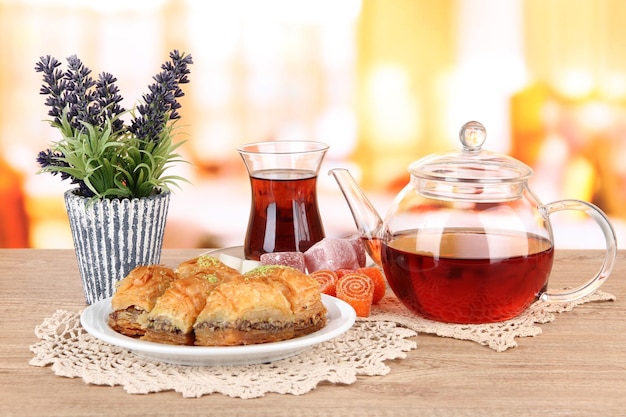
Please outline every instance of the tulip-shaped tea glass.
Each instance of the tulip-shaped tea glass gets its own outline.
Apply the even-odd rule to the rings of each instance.
[[[286,251],[296,251],[303,252],[325,237],[324,230],[319,211],[317,197],[317,175],[324,156],[329,147],[325,143],[311,141],[277,141],[246,144],[237,148],[245,164],[250,178],[251,190],[251,204],[249,220],[244,245],[244,258],[258,260],[263,253]]]

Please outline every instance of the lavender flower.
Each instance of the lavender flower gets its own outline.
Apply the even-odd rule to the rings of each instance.
[[[112,120],[114,131],[120,131],[124,129],[124,122],[119,118],[126,110],[118,104],[124,99],[119,93],[119,89],[114,83],[118,80],[112,74],[104,72],[100,74],[95,86],[96,88],[96,100],[97,106],[95,106],[99,114],[97,122],[98,125],[103,125],[107,118]]]
[[[92,103],[96,100],[95,92],[90,89],[95,85],[95,81],[90,77],[91,70],[84,66],[80,59],[73,55],[67,59],[68,63],[68,69],[65,75],[67,81],[65,98],[69,105],[69,118],[73,128],[80,130],[82,128],[81,121],[93,124],[97,124],[96,120],[97,116],[94,107]]]
[[[41,57],[35,68],[36,72],[43,72],[44,84],[40,90],[40,94],[48,95],[45,104],[50,107],[48,114],[54,117],[55,126],[60,126],[63,112],[67,108],[67,117],[72,128],[78,130],[84,129],[83,122],[98,126],[102,126],[107,117],[114,122],[114,127],[117,131],[123,128],[123,121],[117,119],[125,110],[119,104],[123,99],[119,94],[119,90],[115,83],[117,79],[109,73],[101,73],[96,81],[90,76],[91,72],[76,56],[67,57],[68,69],[64,72],[57,68],[62,64],[57,60],[49,56]]]
[[[63,72],[58,67],[62,64],[58,60],[48,55],[49,56],[41,57],[35,68],[36,72],[43,72],[43,79],[44,83],[40,90],[40,94],[49,96],[46,99],[45,104],[50,107],[48,115],[54,117],[54,122],[60,125],[60,119],[62,111],[66,104],[64,100],[63,96],[67,88]]]
[[[62,153],[53,151],[49,149],[44,151],[40,151],[36,159],[38,164],[44,169],[49,170],[54,175],[60,175],[62,180],[71,180],[71,183],[77,185],[79,188],[81,195],[89,197],[93,196],[94,194],[86,185],[83,181],[74,178],[62,169],[66,168],[70,168],[70,165],[64,161]],[[61,168],[59,171],[53,168]]]
[[[57,152],[48,149],[44,151],[40,151],[37,157],[37,162],[40,166],[44,167],[51,166],[68,167],[69,165],[61,160],[63,156],[61,153]],[[71,178],[68,173],[60,172],[53,172],[53,176],[59,174],[63,180]]]
[[[161,66],[162,71],[153,77],[154,83],[149,86],[149,93],[143,95],[142,103],[137,106],[137,118],[132,111],[130,125],[126,126],[121,116],[128,111],[119,104],[123,99],[116,84],[117,80],[111,73],[102,72],[95,81],[91,76],[91,72],[75,54],[67,58],[67,71],[62,71],[58,60],[50,56],[41,56],[35,67],[35,71],[43,73],[43,84],[39,93],[47,96],[45,102],[49,108],[48,115],[53,117],[51,124],[61,132],[62,138],[49,149],[38,153],[37,160],[42,172],[51,172],[78,185],[82,195],[101,197],[142,197],[167,188],[169,184],[185,179],[175,176],[162,176],[169,164],[180,161],[179,156],[175,151],[181,143],[175,144],[172,140],[173,122],[180,117],[177,111],[181,106],[177,99],[185,95],[179,85],[189,82],[187,76],[190,72],[187,66],[192,63],[192,57],[176,50],[170,53],[170,60]]]
[[[179,85],[189,82],[187,76],[190,72],[186,66],[193,63],[190,55],[181,54],[176,50],[170,53],[171,61],[164,63],[161,67],[163,71],[153,77],[155,82],[149,86],[150,93],[144,94],[143,99],[144,103],[136,107],[140,116],[133,120],[129,130],[138,137],[146,141],[157,143],[168,122],[181,118],[177,111],[181,106],[176,99],[185,96]]]

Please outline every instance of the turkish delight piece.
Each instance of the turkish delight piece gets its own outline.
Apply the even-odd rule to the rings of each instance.
[[[260,259],[261,265],[278,265],[289,266],[299,270],[302,272],[306,273],[306,268],[305,263],[304,254],[300,252],[275,252],[271,253],[265,253],[261,254]]]
[[[336,270],[341,269],[355,269],[359,267],[359,263],[356,252],[352,243],[348,239],[329,238],[325,238],[312,246],[304,253],[305,263],[309,273],[324,269]]]
[[[366,267],[367,257],[365,248],[361,239],[359,235],[354,235],[347,239],[352,244],[356,254],[358,263],[360,267]]]

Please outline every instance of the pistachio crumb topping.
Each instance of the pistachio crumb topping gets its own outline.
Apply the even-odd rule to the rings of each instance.
[[[201,255],[198,259],[198,265],[202,267],[209,267],[213,266],[218,265],[220,261],[215,257],[208,255]]]
[[[206,274],[201,277],[205,279],[209,282],[212,283],[217,283],[220,281],[219,277],[214,274]]]
[[[281,269],[285,269],[290,268],[290,267],[282,265],[262,265],[253,269],[245,274],[245,275],[252,276],[250,275],[265,274],[270,273],[274,270]]]

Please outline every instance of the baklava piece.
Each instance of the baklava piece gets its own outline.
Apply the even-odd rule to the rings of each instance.
[[[225,264],[215,257],[208,255],[201,255],[201,256],[191,259],[182,263],[176,268],[176,272],[181,278],[189,276],[193,276],[204,277],[219,282],[223,282],[240,275],[239,271]]]
[[[307,275],[293,268],[280,266],[263,266],[230,281],[215,287],[208,297],[205,307],[199,315],[194,326],[196,346],[226,346],[255,344],[282,341],[314,332],[324,327],[326,323],[326,309],[322,302],[317,282]]]
[[[257,268],[247,273],[246,276],[257,279],[263,279],[278,285],[281,290],[289,301],[294,315],[294,329],[295,333],[294,337],[298,337],[322,329],[326,324],[326,309],[321,300],[321,296],[319,285],[315,279],[304,273],[288,266],[272,265]]]
[[[160,343],[179,345],[194,345],[193,325],[206,303],[208,293],[215,287],[216,283],[209,279],[196,276],[187,276],[174,282],[157,301],[155,307],[148,314],[144,325],[146,332],[140,339]]]
[[[114,330],[125,335],[132,337],[142,336],[146,331],[141,327],[145,317],[154,307],[157,300],[170,286],[178,278],[172,269],[159,265],[138,266],[117,284],[116,291],[111,300],[112,308],[108,321],[109,326]]]

